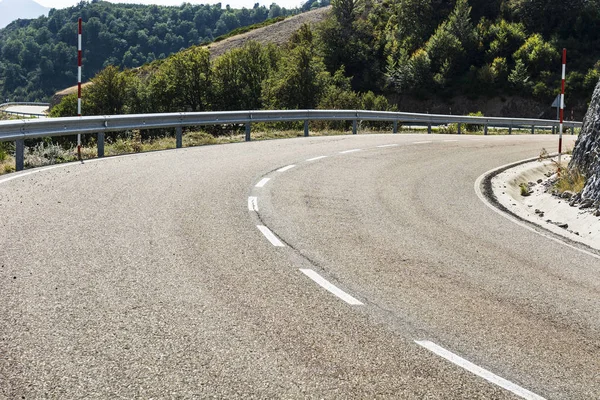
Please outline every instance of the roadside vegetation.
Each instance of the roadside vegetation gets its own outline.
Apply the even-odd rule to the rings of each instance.
[[[563,167],[560,174],[558,178],[554,184],[554,188],[561,194],[567,191],[577,194],[581,192],[585,186],[586,180],[584,175],[577,168],[573,168]]]
[[[3,100],[8,98],[14,101],[36,101],[47,100],[56,92],[76,83],[77,20],[80,16],[83,21],[83,80],[87,81],[105,67],[112,65],[127,69],[141,66],[192,46],[210,43],[216,39],[223,39],[232,31],[240,32],[264,25],[301,12],[328,5],[328,0],[307,1],[302,8],[286,9],[274,3],[269,7],[256,5],[250,9],[234,9],[228,6],[221,8],[222,4],[206,5],[195,5],[188,2],[176,7],[170,6],[131,4],[117,4],[105,1],[92,0],[80,2],[72,7],[50,10],[49,15],[30,20],[18,20],[0,30],[0,95]]]

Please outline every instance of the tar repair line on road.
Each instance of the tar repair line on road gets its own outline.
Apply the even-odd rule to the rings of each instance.
[[[419,345],[460,367],[486,380],[527,400],[546,400],[546,399],[483,368],[478,366],[463,358],[430,341],[413,340]],[[358,305],[363,306],[363,303],[351,295],[336,286],[311,269],[299,268],[301,272],[323,288],[350,305]],[[274,246],[281,247],[286,247],[273,233],[270,229],[262,225],[256,226]],[[248,197],[248,206],[251,211],[258,211],[257,197]],[[262,187],[271,178],[263,178],[255,187]],[[346,154],[360,151],[363,149],[355,149],[339,152],[339,154]],[[284,172],[296,166],[291,165],[278,169],[277,172]],[[378,148],[386,148],[400,146],[397,144],[375,146]],[[305,161],[315,161],[329,156],[320,156],[308,159]],[[477,195],[481,194],[477,190],[480,186],[481,176],[475,184]],[[434,143],[431,141],[425,141],[421,142],[414,142],[409,144],[421,144]],[[454,142],[458,140],[446,140],[445,142]],[[486,202],[487,206],[493,207]]]

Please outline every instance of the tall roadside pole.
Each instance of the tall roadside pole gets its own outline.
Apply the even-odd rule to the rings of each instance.
[[[77,113],[80,118],[81,116],[81,91],[82,69],[82,19],[81,16],[78,20],[78,90]],[[81,154],[81,134],[77,134],[77,147],[78,159],[80,160],[82,159]]]
[[[564,118],[564,105],[565,85],[566,63],[566,50],[564,47],[562,57],[562,74],[561,87],[560,104],[559,127],[559,135],[558,162],[559,168],[558,170],[560,174],[560,171],[561,166],[562,146],[563,122]]]

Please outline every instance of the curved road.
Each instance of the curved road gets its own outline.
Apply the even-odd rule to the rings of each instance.
[[[554,149],[556,136],[365,135],[305,138],[202,147],[105,159],[0,179],[0,398],[399,398],[600,399],[600,259],[527,230],[490,210],[477,196],[472,185],[481,174],[497,166],[538,155],[542,148]]]
[[[3,110],[6,113],[27,116],[44,116],[48,110],[48,106],[24,105],[14,105],[10,106]]]

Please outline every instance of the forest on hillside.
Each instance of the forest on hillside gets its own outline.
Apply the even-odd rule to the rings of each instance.
[[[176,54],[159,63],[155,62],[135,71],[110,66],[93,79],[94,84],[84,92],[85,114],[99,114],[280,108],[393,109],[386,98],[396,94],[418,97],[451,96],[457,92],[471,96],[504,96],[513,94],[550,102],[560,89],[561,48],[568,47],[567,101],[572,98],[588,99],[600,75],[600,4],[595,0],[387,0],[379,3],[368,0],[333,0],[331,15],[316,28],[305,26],[295,34],[285,50],[252,42],[211,61],[206,50],[196,47]],[[74,115],[75,98],[69,97],[54,110],[54,115]]]
[[[239,28],[290,15],[316,7],[327,5],[324,1],[308,1],[302,9],[285,9],[274,3],[268,8],[257,3],[252,9],[233,9],[228,6],[221,8],[221,3],[213,5],[194,5],[185,3],[178,7],[130,4],[116,4],[103,1],[92,0],[91,2],[82,1],[76,6],[63,9],[52,9],[48,16],[30,20],[17,20],[0,31],[0,95],[2,100],[21,101],[46,100],[56,92],[77,83],[77,21],[80,16],[83,21],[83,80],[88,80],[105,67],[112,65],[122,68],[134,68],[157,59],[163,59],[171,54],[194,45],[211,42],[217,38]]]

